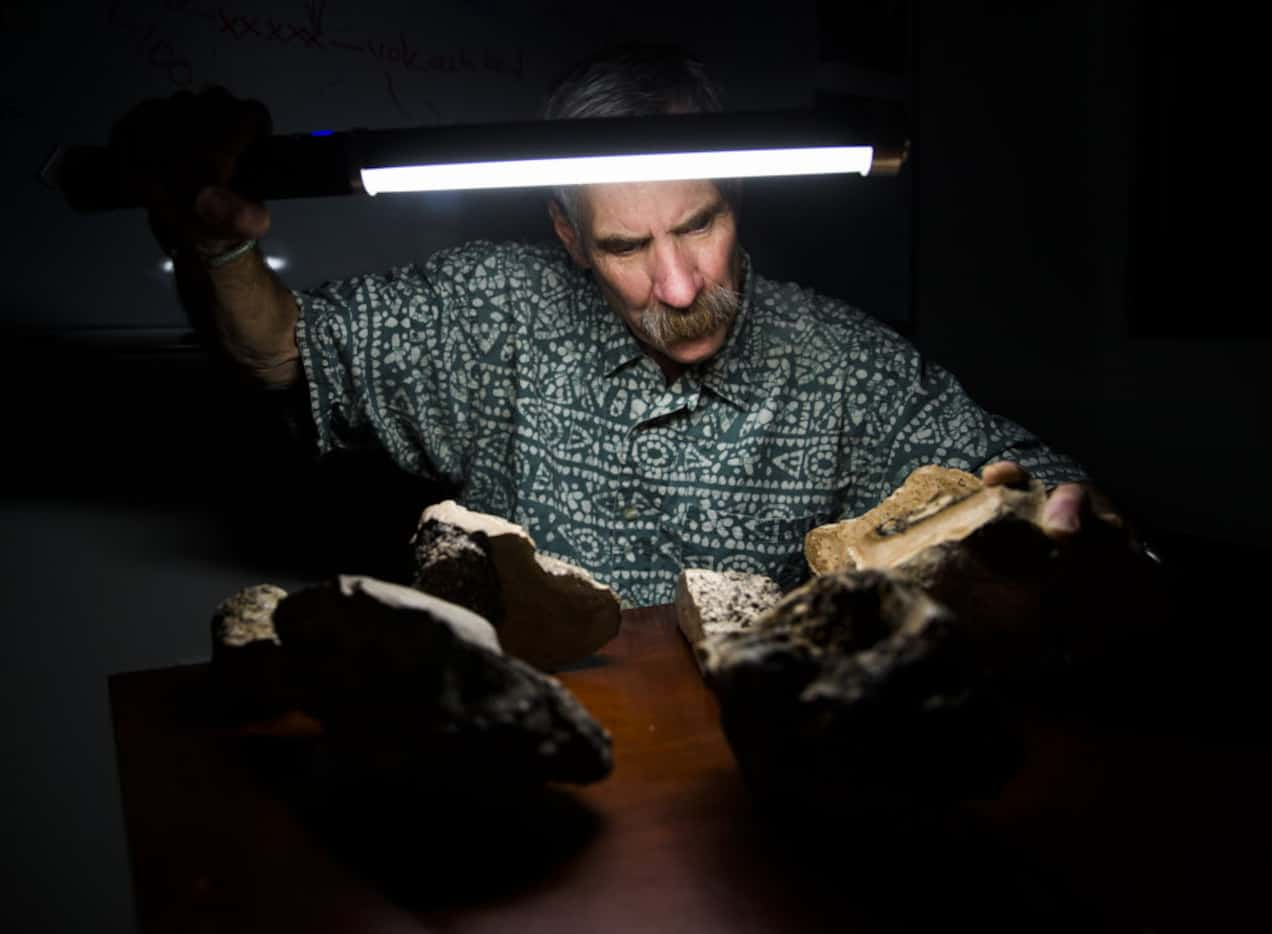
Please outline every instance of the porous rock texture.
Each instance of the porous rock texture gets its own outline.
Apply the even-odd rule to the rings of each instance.
[[[845,814],[894,814],[921,801],[942,802],[997,785],[1010,768],[1015,752],[998,727],[994,706],[986,701],[973,663],[951,613],[918,589],[879,571],[843,571],[814,578],[742,629],[704,639],[701,646],[705,679],[720,701],[723,729],[755,795],[788,806],[833,807]]]
[[[271,584],[249,586],[229,597],[216,607],[211,623],[212,663],[211,669],[218,703],[225,713],[232,717],[247,715],[259,717],[280,713],[295,703],[295,697],[286,678],[281,647],[273,622],[273,613],[279,602],[287,596],[286,590]]]
[[[1021,711],[1095,697],[1092,687],[1123,683],[1143,637],[1166,614],[1154,567],[1120,525],[1085,516],[1078,535],[1054,538],[1041,525],[1047,492],[1038,480],[987,487],[970,474],[928,466],[915,472],[903,487],[863,517],[813,531],[806,539],[806,555],[817,576],[740,631],[703,640],[704,675],[720,699],[723,724],[736,754],[758,792],[833,801],[836,786],[869,787],[871,801],[939,801],[993,791],[1010,773],[1021,746]]]
[[[696,647],[705,638],[743,629],[757,616],[777,603],[782,595],[780,587],[774,580],[765,576],[735,571],[716,571],[698,568],[686,568],[678,575],[674,602],[678,626],[690,645]],[[695,651],[695,655],[701,667],[703,656]]]
[[[609,735],[558,681],[503,653],[492,625],[464,608],[410,588],[366,577],[342,576],[324,584],[293,593],[278,602],[271,615],[289,691],[299,709],[321,723],[323,749],[346,771],[366,776],[397,776],[425,786],[465,790],[527,788],[546,781],[591,782],[606,776],[612,767]]]
[[[467,529],[425,514],[411,540],[414,573],[410,584],[416,589],[464,607],[483,617],[497,629],[501,627],[504,617],[502,594],[489,537],[479,528]]]
[[[451,500],[428,507],[422,514],[416,541],[429,539],[431,523],[441,523],[468,533],[476,542],[479,532],[493,564],[502,612],[499,619],[492,619],[505,652],[549,672],[587,658],[618,634],[621,616],[620,602],[613,589],[595,580],[587,571],[555,557],[538,553],[533,538],[520,526],[492,515],[470,511]],[[417,580],[428,580],[434,555],[417,547]],[[452,591],[453,599],[476,610],[481,595],[467,596],[477,588],[465,588],[465,592]],[[474,569],[472,578],[479,581],[486,572]],[[471,554],[464,560],[476,561]]]

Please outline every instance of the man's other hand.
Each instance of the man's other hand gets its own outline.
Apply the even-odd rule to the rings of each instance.
[[[1104,495],[1088,483],[1064,483],[1055,487],[1048,495],[1042,521],[1044,532],[1054,539],[1064,540],[1080,532],[1085,524],[1101,521],[1120,529],[1124,527],[1123,518]],[[1022,484],[1030,478],[1028,472],[1016,462],[1002,461],[985,466],[980,476],[986,486]]]
[[[163,248],[170,253],[193,251],[204,256],[214,256],[247,239],[259,239],[270,227],[269,211],[262,203],[231,187],[239,158],[252,143],[270,133],[273,124],[266,106],[257,101],[238,99],[220,87],[194,93],[183,91],[168,98],[146,100],[119,119],[112,129],[110,143],[120,159],[130,184],[135,188],[147,210],[152,230]]]

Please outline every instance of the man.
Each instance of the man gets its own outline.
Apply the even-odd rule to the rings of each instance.
[[[927,364],[899,336],[838,301],[761,277],[737,239],[737,188],[708,180],[590,186],[557,192],[548,207],[557,245],[473,243],[440,252],[422,263],[295,293],[280,284],[253,246],[270,227],[267,210],[225,188],[238,153],[269,125],[264,108],[217,93],[145,105],[120,124],[116,145],[136,155],[165,105],[176,112],[178,133],[201,158],[167,161],[177,172],[144,166],[152,228],[174,258],[185,305],[240,369],[299,400],[320,451],[378,444],[406,471],[452,482],[466,506],[525,524],[543,551],[583,565],[637,606],[669,601],[679,568],[690,566],[762,572],[792,586],[805,574],[801,542],[809,528],[867,510],[924,462],[984,471],[986,482],[1009,482],[1027,470],[1053,486],[1048,513],[1057,536],[1075,532],[1086,501],[1080,468],[1019,427],[978,408],[948,373]],[[667,50],[642,48],[606,55],[581,66],[558,87],[546,108],[549,119],[718,110],[718,96],[699,65]]]

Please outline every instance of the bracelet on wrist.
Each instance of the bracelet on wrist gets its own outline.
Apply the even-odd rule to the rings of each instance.
[[[170,246],[161,242],[161,246],[166,254],[174,261],[186,257],[195,259],[207,269],[216,269],[224,266],[238,259],[254,249],[257,244],[256,239],[246,239],[219,253],[208,253],[196,246]]]
[[[202,257],[205,267],[209,269],[216,269],[224,266],[238,259],[254,249],[257,243],[256,239],[247,239],[223,253]]]

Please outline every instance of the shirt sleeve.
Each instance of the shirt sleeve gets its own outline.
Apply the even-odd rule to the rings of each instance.
[[[887,396],[879,408],[875,424],[879,455],[872,483],[875,498],[868,509],[899,487],[913,470],[928,463],[961,469],[978,474],[986,465],[1000,461],[1015,461],[1049,487],[1064,482],[1086,480],[1086,471],[1073,459],[1048,447],[1035,435],[1011,420],[987,411],[974,402],[956,378],[944,368],[927,360],[899,336],[890,335],[881,351],[885,364]]]
[[[319,452],[381,446],[402,469],[433,479],[460,484],[471,461],[481,380],[479,355],[472,338],[483,310],[489,303],[493,271],[500,259],[487,245],[477,243],[437,253],[425,263],[401,267],[384,274],[364,275],[295,293],[300,310],[297,332]]]

